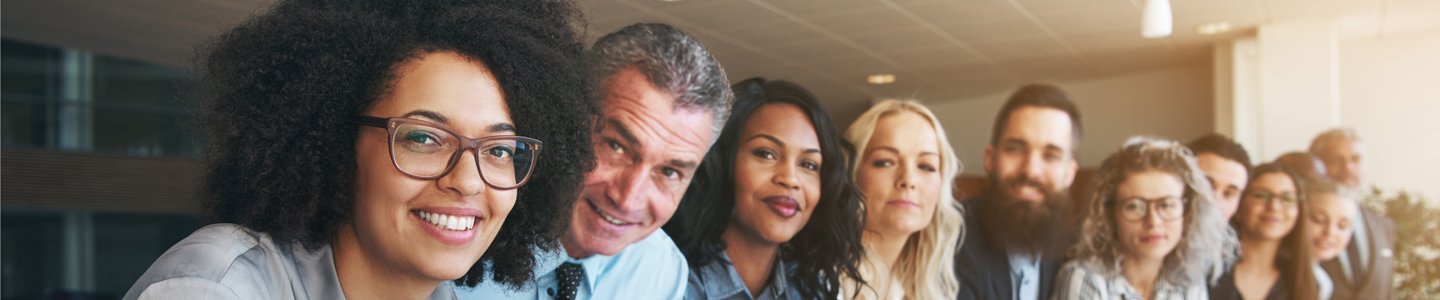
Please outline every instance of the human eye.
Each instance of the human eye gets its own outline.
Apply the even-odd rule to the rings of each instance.
[[[875,160],[870,164],[874,167],[881,168],[893,166],[895,164],[893,161],[885,159],[881,159],[883,160]]]
[[[1132,200],[1127,200],[1122,204],[1121,209],[1126,212],[1142,212],[1145,208],[1145,202],[1137,199],[1130,199]]]
[[[1002,150],[1003,152],[1012,153],[1016,153],[1021,152],[1024,150],[1020,146],[1012,144],[1002,145]]]
[[[665,167],[660,170],[660,174],[666,178],[674,180],[682,179],[683,174],[680,170],[673,168]]]
[[[775,159],[775,154],[767,149],[759,148],[752,151],[751,150],[751,154],[762,159],[771,160]]]
[[[1182,208],[1184,204],[1182,200],[1175,198],[1169,198],[1164,200],[1161,204],[1161,209],[1168,210],[1174,210]]]
[[[496,144],[488,147],[484,149],[485,154],[493,157],[500,158],[510,158],[514,155],[515,151],[515,147],[511,145],[503,144]]]
[[[925,163],[926,164],[921,164],[917,167],[920,169],[929,172],[936,172],[938,169],[931,164]]]
[[[1063,155],[1057,151],[1047,151],[1044,155],[1044,159],[1047,161],[1058,161],[1062,159]]]
[[[617,142],[613,141],[606,141],[606,145],[613,151],[619,154],[624,154],[625,150],[624,146]]]
[[[801,167],[807,170],[814,171],[818,171],[820,168],[820,164],[812,161],[806,160],[807,161],[803,161],[800,165]]]
[[[417,128],[406,130],[397,134],[396,142],[404,149],[412,152],[421,153],[429,153],[439,151],[444,148],[443,141],[439,133],[433,131]]]

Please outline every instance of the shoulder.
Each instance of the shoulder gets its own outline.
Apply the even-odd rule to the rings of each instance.
[[[272,259],[283,259],[289,255],[271,255],[280,251],[267,235],[253,231],[235,224],[213,224],[200,229],[173,246],[158,258],[125,295],[125,299],[137,299],[143,294],[147,296],[168,295],[159,298],[172,298],[168,294],[184,298],[193,295],[246,294],[246,290],[252,290],[271,283],[264,280],[272,267],[285,263],[268,261]],[[243,282],[254,282],[254,285],[244,285]]]
[[[646,238],[627,247],[617,255],[609,258],[597,280],[598,285],[622,289],[635,288],[653,291],[659,295],[665,295],[664,299],[678,299],[684,295],[690,276],[690,270],[683,255],[670,237],[662,229],[658,229]],[[632,291],[618,291],[623,293]]]
[[[1109,293],[1109,279],[1103,271],[1094,269],[1090,263],[1079,261],[1071,261],[1066,263],[1060,268],[1056,277],[1056,284],[1052,293],[1052,300],[1086,299],[1100,299]]]

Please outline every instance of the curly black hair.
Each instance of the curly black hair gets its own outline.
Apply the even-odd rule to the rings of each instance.
[[[726,246],[721,236],[732,220],[735,205],[734,166],[741,141],[739,135],[751,113],[764,104],[787,103],[800,107],[806,114],[817,134],[822,156],[827,163],[821,165],[821,199],[810,219],[790,241],[782,245],[779,260],[797,263],[798,269],[789,278],[805,299],[835,299],[840,293],[840,278],[859,278],[858,265],[865,248],[861,242],[865,211],[863,197],[850,175],[851,164],[848,155],[853,152],[845,142],[823,107],[809,91],[798,85],[784,81],[769,81],[756,77],[732,85],[736,102],[720,136],[707,154],[677,209],[676,217],[664,226],[686,257],[692,269],[699,268],[719,259]]]
[[[325,245],[352,216],[357,164],[355,145],[359,128],[349,120],[374,105],[388,90],[397,76],[396,65],[426,53],[448,50],[485,65],[498,82],[518,134],[543,140],[546,148],[536,174],[518,190],[518,200],[492,244],[477,263],[454,283],[473,287],[487,278],[514,288],[532,279],[536,249],[556,249],[584,175],[594,165],[590,138],[597,112],[583,68],[584,46],[574,24],[583,20],[575,2],[562,0],[406,1],[368,0],[285,0],[215,39],[201,51],[197,64],[202,71],[201,96],[205,99],[196,116],[212,143],[205,154],[208,166],[201,188],[206,210],[219,222],[235,223],[270,236],[280,243],[298,242],[311,249]]]

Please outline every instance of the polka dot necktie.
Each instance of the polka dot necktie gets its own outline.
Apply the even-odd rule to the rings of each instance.
[[[582,278],[584,271],[579,264],[566,262],[562,264],[557,270],[558,278],[558,290],[554,297],[559,300],[572,300],[576,299],[577,290]]]

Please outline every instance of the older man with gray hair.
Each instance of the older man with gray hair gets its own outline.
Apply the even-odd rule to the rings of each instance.
[[[590,50],[587,64],[601,112],[593,139],[597,167],[587,174],[580,197],[574,205],[568,231],[560,240],[563,249],[541,255],[535,267],[537,280],[515,292],[488,281],[473,290],[461,289],[456,291],[466,299],[683,299],[689,275],[686,260],[669,236],[659,228],[671,218],[701,161],[722,128],[734,101],[722,68],[693,37],[665,24],[635,24],[600,38]]]
[[[1322,262],[1321,266],[1329,275],[1334,283],[1333,300],[1366,299],[1390,299],[1395,295],[1391,284],[1393,273],[1394,223],[1382,214],[1357,204],[1349,203],[1358,207],[1359,216],[1353,224],[1353,236],[1348,246],[1334,259]],[[1357,131],[1351,128],[1336,128],[1322,133],[1313,140],[1309,152],[1323,160],[1328,175],[1338,184],[1347,187],[1352,195],[1360,189],[1363,178],[1367,145]]]

